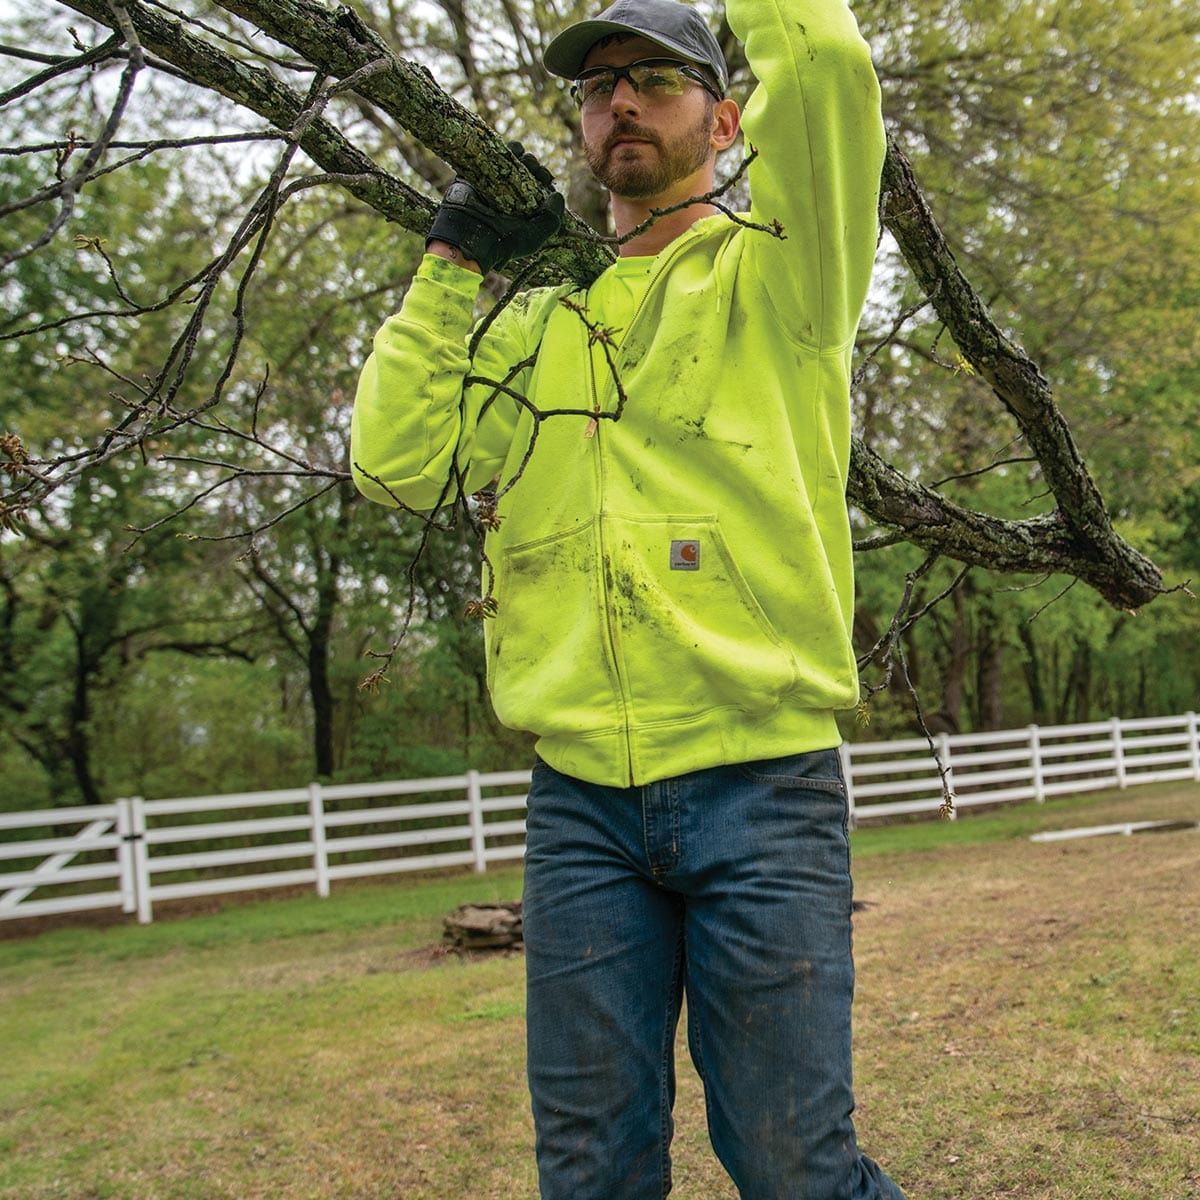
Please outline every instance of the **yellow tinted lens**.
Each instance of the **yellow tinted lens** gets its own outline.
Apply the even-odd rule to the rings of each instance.
[[[680,95],[684,90],[684,78],[677,67],[667,64],[637,65],[630,69],[630,77],[638,93],[644,92],[654,95]]]
[[[572,93],[580,107],[604,103],[612,94],[619,79],[627,79],[634,91],[648,99],[682,95],[690,77],[682,64],[649,60],[623,67],[597,68],[577,78]]]

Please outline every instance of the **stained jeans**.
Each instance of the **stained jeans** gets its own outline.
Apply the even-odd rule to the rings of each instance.
[[[857,1148],[852,1118],[850,1023],[852,994],[851,899],[845,793],[836,750],[706,770],[647,786],[622,789],[585,784],[537,763],[530,791],[523,914],[528,978],[528,1062],[542,1200],[660,1200],[670,1191],[675,1032],[684,993],[687,999],[689,1049],[705,1089],[710,1139],[744,1200],[904,1200],[901,1190]]]

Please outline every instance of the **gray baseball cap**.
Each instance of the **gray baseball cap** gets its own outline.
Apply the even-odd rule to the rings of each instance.
[[[544,54],[544,63],[549,72],[571,80],[579,74],[588,52],[597,41],[611,34],[624,33],[643,36],[684,61],[710,70],[718,82],[722,95],[727,91],[729,79],[727,66],[719,43],[701,16],[691,7],[676,0],[618,0],[594,18],[572,25],[551,41]]]

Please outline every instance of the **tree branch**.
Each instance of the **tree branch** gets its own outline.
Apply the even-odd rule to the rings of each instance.
[[[182,25],[141,3],[129,7],[129,16],[143,47],[166,61],[194,83],[217,92],[267,120],[274,127],[284,132],[293,130],[306,108],[305,100],[266,71],[249,65],[186,31]],[[435,208],[427,198],[378,167],[369,156],[357,148],[328,120],[320,116],[304,125],[298,144],[311,159],[328,172],[355,178],[345,189],[385,217],[411,229],[427,229]],[[59,0],[63,4],[101,24],[112,25],[112,15],[105,0]],[[369,66],[372,60],[364,57],[354,69]]]
[[[1023,521],[1011,521],[962,508],[894,470],[858,439],[852,445],[848,498],[876,522],[924,548],[968,564],[1021,573],[1066,572],[1084,580],[1117,608],[1137,608],[1165,591],[1156,565],[1118,536],[1042,374],[1028,356],[998,329],[977,293],[961,273],[898,146],[891,143],[884,169],[882,214],[922,288],[966,358],[1011,413],[1036,457],[1057,503],[1057,512]],[[217,0],[222,8],[252,23],[302,57],[320,74],[343,80],[356,75],[354,94],[375,106],[509,211],[534,211],[545,191],[516,161],[493,129],[442,91],[426,69],[396,56],[349,8],[330,9],[315,0]],[[378,167],[323,115],[303,123],[304,100],[270,74],[220,50],[143,3],[131,2],[123,9],[141,45],[199,85],[209,87],[265,118],[287,137],[296,128],[299,147],[354,195],[403,227],[424,234],[432,217],[433,203]],[[611,262],[611,254],[576,217],[571,217],[546,252],[548,266],[583,284],[592,280]],[[59,0],[103,25],[120,26],[107,0]]]
[[[1017,573],[1068,573],[1086,582],[1114,607],[1130,610],[1149,602],[1164,591],[1160,573],[1155,565],[1111,531],[1104,541],[1088,540],[1072,529],[1060,511],[1021,521],[1008,520],[964,508],[900,473],[857,439],[852,446],[848,499],[880,524],[902,530],[905,539],[930,552],[936,552],[964,564]]]
[[[517,164],[501,138],[487,123],[448,96],[424,67],[399,57],[347,7],[331,9],[315,0],[217,0],[221,7],[247,20],[302,55],[322,71],[340,79],[382,56],[389,60],[389,68],[371,77],[355,89],[481,190],[506,211],[532,213],[543,201],[547,189]],[[582,284],[597,277],[612,260],[612,252],[593,243],[589,226],[570,214],[560,235],[547,246],[545,259]]]
[[[1085,581],[1116,607],[1133,609],[1164,593],[1160,570],[1115,533],[1103,502],[1038,366],[1000,330],[960,269],[917,184],[910,165],[894,140],[890,139],[883,174],[882,213],[916,279],[968,362],[992,389],[1021,429],[1059,506],[1056,514],[1024,522],[1002,521],[958,508],[934,497],[929,490],[899,476],[863,447],[855,446],[851,497],[882,524],[901,525],[911,541],[967,562],[1018,571],[1066,570]]]

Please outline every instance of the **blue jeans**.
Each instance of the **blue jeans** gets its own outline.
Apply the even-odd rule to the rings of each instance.
[[[624,789],[585,784],[537,763],[530,788],[523,915],[528,984],[528,1072],[536,1130],[542,1200],[661,1200],[670,1190],[675,1035],[683,994],[687,996],[689,1049],[704,1086],[712,1146],[745,1200],[904,1200],[901,1190],[857,1148],[852,1118],[851,1019],[853,976],[847,807],[838,754],[831,750],[705,770],[646,786]]]

